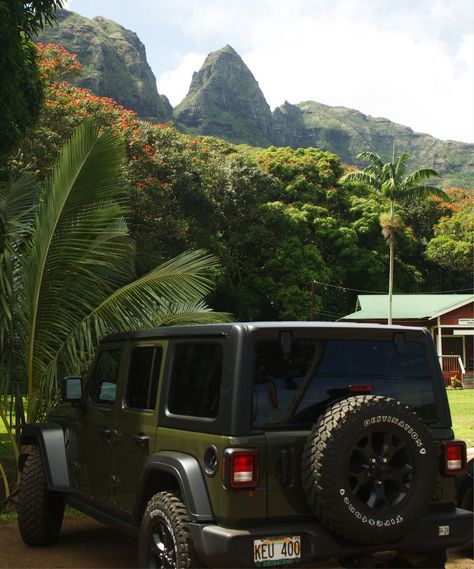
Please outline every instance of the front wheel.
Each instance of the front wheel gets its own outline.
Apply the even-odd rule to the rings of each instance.
[[[21,537],[26,544],[35,546],[42,545],[51,545],[57,541],[62,524],[64,511],[64,497],[62,493],[50,491],[47,486],[45,470],[40,450],[36,447],[26,460],[23,470],[19,487],[18,502],[18,521]]]
[[[188,525],[189,520],[185,506],[177,494],[169,492],[159,492],[150,499],[145,510],[140,531],[138,546],[138,567],[143,568],[184,569],[202,566],[195,551]]]

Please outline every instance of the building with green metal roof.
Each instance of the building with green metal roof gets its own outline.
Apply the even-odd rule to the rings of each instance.
[[[394,320],[403,320],[416,321],[420,320],[427,321],[466,305],[474,301],[474,295],[470,294],[400,294],[398,295],[393,295],[393,303],[392,307]],[[369,321],[367,320],[375,321],[386,320],[388,312],[388,295],[359,295],[355,312],[344,317],[340,320]]]

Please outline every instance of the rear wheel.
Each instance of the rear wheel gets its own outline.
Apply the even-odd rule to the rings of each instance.
[[[202,566],[195,551],[188,525],[189,521],[186,509],[180,498],[177,494],[169,492],[161,492],[154,495],[148,503],[143,517],[138,546],[138,564],[140,568],[184,569]]]
[[[26,460],[23,470],[19,487],[18,502],[18,521],[21,537],[26,544],[35,546],[40,545],[51,545],[57,541],[62,524],[64,511],[64,497],[62,493],[48,491],[44,466],[40,450],[36,447]]]

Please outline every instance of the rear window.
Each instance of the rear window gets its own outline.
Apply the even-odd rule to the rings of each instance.
[[[176,346],[174,353],[170,392],[168,409],[170,413],[178,415],[205,418],[217,418],[218,410],[223,360],[223,350],[222,345],[215,343],[183,343]]]
[[[426,421],[436,421],[436,411],[429,365],[423,345],[415,342],[407,342],[397,347],[392,341],[369,341],[306,339],[294,339],[288,354],[284,355],[279,340],[258,340],[255,345],[254,362],[254,396],[253,419],[255,427],[268,427],[285,424],[311,425],[325,409],[330,402],[350,395],[355,386],[371,386],[371,394],[388,396],[408,404]]]

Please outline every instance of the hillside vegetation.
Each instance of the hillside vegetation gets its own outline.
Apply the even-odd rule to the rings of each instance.
[[[63,80],[68,73],[77,74],[77,59],[60,47],[40,47],[42,67],[48,92],[39,123],[31,132],[11,162],[11,167],[33,169],[42,177],[46,176],[63,143],[86,117],[91,116],[102,126],[110,125],[123,135],[126,146],[124,177],[129,206],[128,222],[137,245],[137,269],[139,274],[188,249],[203,248],[215,253],[220,260],[221,268],[216,274],[217,286],[209,302],[216,309],[232,312],[237,319],[309,319],[311,315],[311,280],[318,281],[316,292],[317,318],[333,320],[354,310],[356,289],[386,292],[388,252],[380,227],[380,215],[387,211],[387,205],[381,196],[363,185],[339,182],[345,168],[336,154],[312,148],[271,147],[259,150],[233,145],[217,138],[186,135],[166,124],[151,124],[109,99],[98,97]],[[471,272],[466,263],[466,252],[473,244],[473,218],[471,192],[449,189],[452,203],[429,200],[400,207],[398,213],[406,223],[396,236],[395,292],[423,292],[465,289],[471,287]]]
[[[78,60],[84,67],[83,75],[74,81],[76,85],[90,89],[97,95],[110,97],[126,107],[136,111],[139,117],[158,122],[174,121],[177,128],[183,132],[196,135],[213,135],[234,143],[243,143],[259,147],[278,146],[289,146],[293,148],[314,147],[337,154],[345,163],[363,166],[355,159],[358,153],[369,150],[376,152],[386,161],[391,160],[393,153],[409,152],[411,156],[411,169],[427,167],[436,169],[442,176],[441,184],[444,188],[457,187],[474,188],[474,145],[460,142],[439,140],[427,134],[416,133],[409,128],[392,122],[387,119],[368,116],[352,109],[333,107],[310,101],[293,104],[286,102],[272,112],[254,76],[236,51],[229,45],[209,54],[201,68],[191,77],[189,92],[174,110],[164,95],[159,95],[156,89],[156,81],[146,59],[145,49],[136,34],[105,18],[97,17],[91,20],[67,11],[61,11],[59,15],[59,25],[45,29],[39,37],[42,42],[59,44],[78,56]]]

